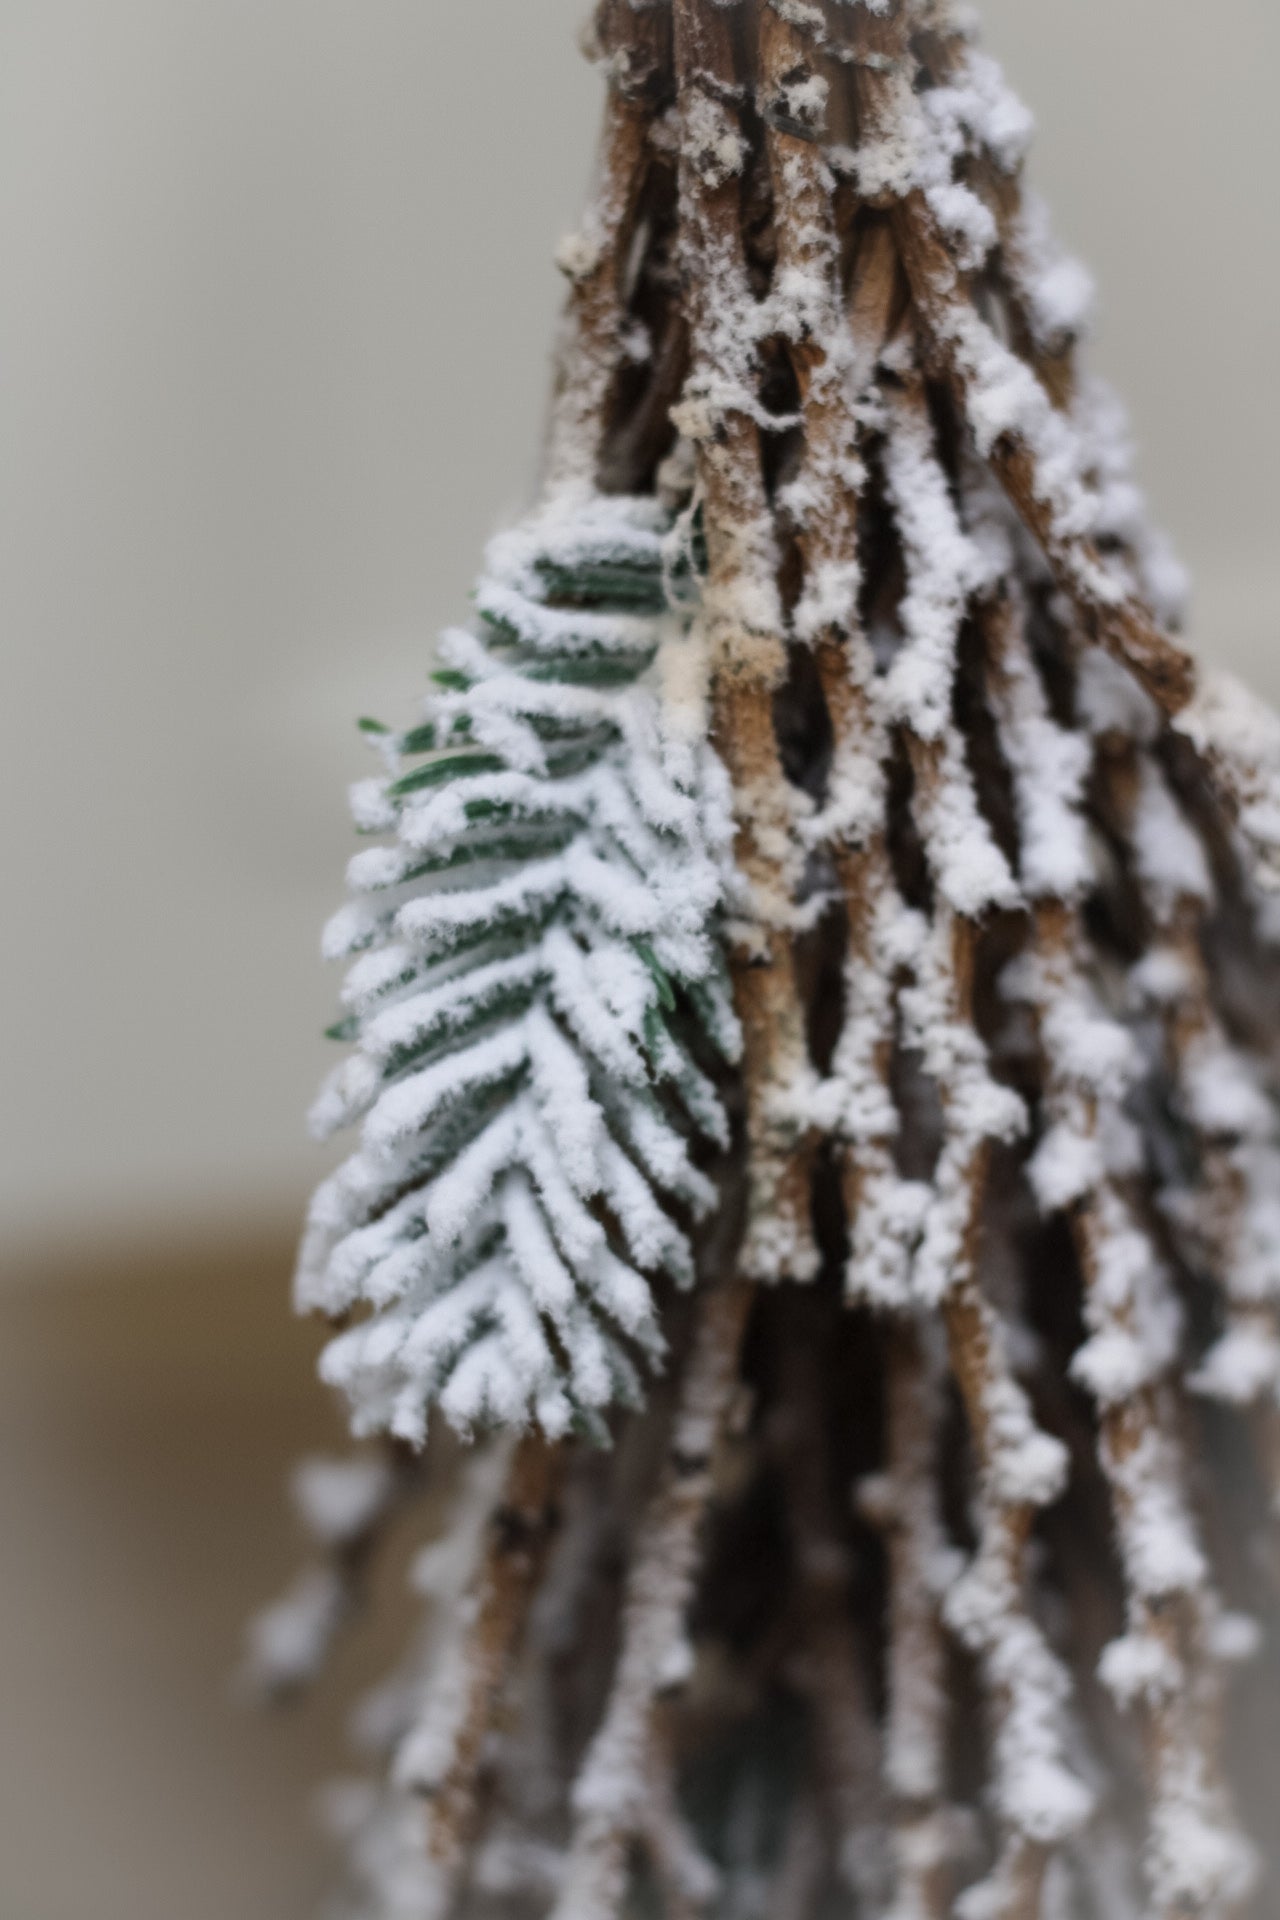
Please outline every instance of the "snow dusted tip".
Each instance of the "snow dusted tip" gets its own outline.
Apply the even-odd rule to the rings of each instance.
[[[296,1506],[311,1536],[322,1546],[341,1548],[354,1543],[383,1515],[394,1493],[395,1476],[390,1461],[376,1454],[342,1459],[310,1457],[299,1463],[293,1475],[293,1490]]]
[[[1174,722],[1209,765],[1236,806],[1238,830],[1254,856],[1253,876],[1259,886],[1272,894],[1280,890],[1280,717],[1232,675],[1225,672],[1203,672],[1196,695]]]
[[[268,1698],[284,1698],[302,1691],[317,1676],[348,1611],[349,1596],[337,1568],[318,1566],[305,1570],[285,1595],[260,1612],[250,1624],[246,1679],[253,1692]]]

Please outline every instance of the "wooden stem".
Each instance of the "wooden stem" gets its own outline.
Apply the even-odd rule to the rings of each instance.
[[[731,11],[706,0],[675,0],[675,48],[682,126],[680,185],[685,270],[689,287],[693,366],[677,421],[694,442],[708,561],[701,613],[713,657],[713,736],[732,780],[738,830],[736,860],[749,890],[734,988],[744,1033],[749,1193],[742,1271],[755,1279],[809,1278],[817,1267],[810,1220],[809,1163],[795,1101],[808,1071],[805,1024],[791,941],[793,901],[799,873],[794,797],[782,770],[772,706],[787,665],[776,584],[777,557],[749,382],[754,376],[754,354],[734,334],[732,308],[749,328],[751,300],[741,235],[740,171],[746,144],[741,127]]]
[[[890,1572],[886,1780],[893,1812],[896,1896],[899,1909],[919,1920],[946,1920],[952,1891],[950,1823],[946,1803],[946,1747],[949,1716],[944,1645],[938,1593],[938,1565],[945,1548],[937,1492],[938,1385],[916,1326],[904,1319],[890,1330],[888,1350],[887,1466],[882,1504]]]
[[[737,1389],[739,1358],[753,1296],[750,1285],[734,1279],[706,1291],[671,1433],[666,1471],[646,1515],[628,1578],[623,1610],[622,1645],[606,1710],[574,1789],[575,1822],[561,1895],[552,1920],[615,1920],[625,1897],[629,1846],[645,1833],[652,1787],[656,1717],[663,1696],[687,1678],[683,1626],[696,1578],[705,1516],[713,1494],[715,1454]]]
[[[1230,1822],[1216,1751],[1219,1687],[1207,1647],[1207,1593],[1186,1492],[1186,1474],[1168,1386],[1160,1377],[1141,1377],[1116,1394],[1096,1386],[1100,1462],[1109,1490],[1126,1587],[1128,1660],[1144,1657],[1151,1672],[1120,1697],[1140,1711],[1153,1824],[1152,1857],[1158,1864],[1179,1821],[1202,1820],[1229,1836]],[[1086,1151],[1092,1146],[1100,1170],[1069,1212],[1086,1295],[1086,1319],[1093,1337],[1139,1354],[1143,1338],[1135,1300],[1122,1283],[1145,1239],[1141,1222],[1106,1163],[1106,1146],[1100,1135],[1100,1096],[1052,1029],[1056,1009],[1092,1005],[1084,958],[1087,944],[1077,901],[1045,896],[1034,903],[1032,942],[1041,1073],[1048,1122],[1067,1126]],[[1019,624],[1007,603],[989,608],[984,621],[988,669],[998,707],[1010,673],[1036,674]],[[1152,1588],[1145,1530],[1154,1504],[1185,1544],[1168,1591]],[[1158,1920],[1182,1920],[1191,1913],[1226,1913],[1215,1897],[1203,1906],[1157,1866],[1154,1889]],[[1153,1273],[1160,1263],[1149,1243],[1144,1255]],[[1112,1654],[1113,1672],[1124,1672]]]
[[[464,1873],[479,1814],[479,1788],[487,1742],[520,1641],[555,1523],[555,1506],[567,1451],[535,1431],[517,1441],[503,1495],[489,1522],[487,1543],[473,1597],[474,1617],[464,1645],[462,1695],[452,1735],[450,1762],[433,1794],[427,1816],[427,1854],[433,1870],[436,1914],[444,1916],[450,1912]]]
[[[1158,630],[1147,607],[1119,586],[1090,539],[1055,510],[1055,487],[1042,452],[1017,424],[1009,424],[989,445],[981,427],[977,435],[986,459],[1025,524],[1036,537],[1062,590],[1073,600],[1088,632],[1127,666],[1163,713],[1172,718],[1190,701],[1197,687],[1194,660]],[[963,417],[973,420],[979,354],[1002,350],[980,317],[922,188],[914,186],[892,200],[892,222],[919,320],[938,367],[952,387]],[[902,116],[919,112],[910,99],[914,57],[911,50],[909,8],[900,0],[893,0],[880,15],[861,9],[857,28],[859,57],[855,80],[866,139],[888,139],[900,126]]]
[[[625,0],[603,0],[597,12],[596,38],[609,78],[609,96],[601,152],[598,192],[580,234],[567,244],[561,262],[571,282],[547,453],[545,484],[549,492],[595,485],[612,390],[621,364],[626,305],[625,277],[630,263],[638,207],[651,159],[651,135],[656,115],[666,102],[670,81],[670,7],[661,3],[638,9]]]

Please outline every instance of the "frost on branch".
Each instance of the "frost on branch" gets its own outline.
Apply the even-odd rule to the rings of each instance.
[[[609,89],[597,195],[562,263],[570,284],[540,511],[492,548],[470,631],[449,633],[425,725],[377,740],[386,768],[354,795],[367,849],[328,945],[350,959],[345,1030],[356,1046],[317,1103],[319,1129],[359,1125],[360,1148],[317,1198],[299,1296],[345,1322],[325,1360],[366,1432],[391,1429],[391,1466],[313,1467],[298,1486],[319,1558],[259,1631],[259,1666],[279,1690],[302,1682],[355,1606],[364,1561],[408,1502],[444,1532],[417,1564],[430,1625],[404,1676],[365,1717],[382,1783],[343,1802],[362,1920],[823,1920],[1255,1920],[1275,1904],[1244,1826],[1270,1839],[1264,1770],[1239,1764],[1242,1715],[1277,1721],[1273,1529],[1280,1519],[1279,723],[1180,646],[1186,584],[1135,487],[1122,412],[1079,362],[1092,291],[1020,179],[1031,123],[951,0],[601,0],[590,39]],[[602,1419],[664,1354],[667,1375],[628,1416]]]
[[[643,1370],[662,1358],[652,1281],[661,1274],[687,1286],[695,1273],[688,1226],[714,1203],[714,1188],[694,1155],[698,1139],[727,1144],[727,1119],[690,1032],[731,1058],[739,1045],[716,932],[728,879],[730,830],[725,780],[707,744],[695,637],[670,601],[665,516],[650,502],[598,497],[550,506],[492,544],[476,597],[476,629],[446,633],[425,722],[407,733],[377,735],[387,772],[356,791],[357,820],[387,837],[351,861],[351,901],[328,926],[326,953],[351,961],[342,997],[353,1050],[331,1077],[312,1112],[317,1134],[358,1125],[361,1145],[315,1196],[296,1286],[300,1306],[356,1320],[327,1347],[321,1372],[350,1397],[356,1429],[421,1442],[433,1403],[457,1429],[532,1420],[557,1437],[638,1396]]]

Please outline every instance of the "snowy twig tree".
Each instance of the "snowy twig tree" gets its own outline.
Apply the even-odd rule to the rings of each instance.
[[[1280,726],[1176,643],[1180,575],[1143,518],[1115,405],[1076,365],[1090,291],[1019,181],[1030,124],[949,0],[601,0],[593,38],[610,92],[597,200],[562,260],[571,288],[541,502],[489,551],[470,629],[445,634],[427,716],[405,734],[369,726],[385,767],[354,796],[364,850],[326,947],[352,959],[337,1036],[353,1044],[315,1110],[321,1132],[359,1122],[360,1146],[316,1197],[299,1270],[298,1300],[343,1322],[322,1367],[390,1454],[307,1470],[299,1490],[326,1557],[259,1627],[258,1668],[277,1687],[310,1676],[392,1518],[453,1488],[450,1521],[417,1566],[431,1615],[424,1643],[367,1717],[387,1762],[382,1782],[347,1798],[355,1912],[375,1919],[854,1914],[884,1920],[1229,1920],[1255,1900],[1259,1863],[1232,1810],[1229,1672],[1277,1623],[1273,1552],[1256,1551],[1280,1499],[1280,1176],[1274,998],[1280,978]]]

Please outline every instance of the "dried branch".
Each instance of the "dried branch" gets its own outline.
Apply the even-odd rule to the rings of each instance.
[[[572,283],[551,420],[545,484],[550,492],[594,484],[611,393],[622,361],[628,273],[633,249],[637,211],[651,159],[651,138],[657,116],[667,104],[670,84],[671,7],[665,3],[636,8],[627,0],[601,0],[595,23],[595,51],[605,68],[609,89],[596,196],[580,231],[563,244],[558,261]]]
[[[894,1865],[892,1920],[943,1920],[951,1909],[955,1818],[947,1804],[947,1744],[950,1713],[940,1599],[954,1571],[939,1512],[937,1443],[940,1412],[938,1365],[928,1356],[920,1327],[905,1318],[889,1333],[887,1369],[887,1463],[883,1476],[859,1489],[861,1511],[885,1532],[889,1566],[889,1592],[885,1780],[891,1804]]]
[[[1209,1627],[1215,1607],[1185,1490],[1186,1478],[1166,1380],[1175,1353],[1177,1318],[1160,1261],[1113,1169],[1123,1169],[1121,1103],[1134,1067],[1128,1036],[1108,1018],[1090,987],[1078,909],[1088,871],[1082,822],[1069,801],[1062,827],[1077,843],[1075,885],[1056,895],[1047,883],[1032,884],[1034,921],[1027,976],[1040,1042],[1047,1125],[1031,1173],[1043,1205],[1068,1208],[1084,1280],[1087,1339],[1071,1370],[1095,1397],[1100,1425],[1100,1461],[1109,1486],[1126,1587],[1127,1631],[1104,1655],[1102,1674],[1121,1707],[1141,1709],[1152,1821],[1149,1872],[1159,1918],[1232,1912],[1248,1883],[1251,1864],[1231,1821],[1216,1754],[1219,1685],[1213,1669]],[[992,696],[1012,766],[1026,765],[1017,729],[1051,725],[1011,598],[989,605],[984,621]]]
[[[246,1679],[254,1691],[271,1700],[293,1699],[317,1680],[338,1637],[360,1611],[371,1570],[398,1515],[423,1484],[423,1463],[394,1442],[381,1453],[360,1452],[341,1460],[311,1459],[301,1462],[294,1475],[293,1498],[307,1530],[321,1551],[320,1557],[304,1569],[281,1598],[258,1615],[251,1624]]]
[[[431,1795],[427,1819],[427,1855],[431,1877],[433,1915],[442,1920],[451,1910],[477,1829],[479,1814],[478,1794],[487,1743],[533,1598],[555,1522],[555,1503],[566,1456],[563,1445],[551,1445],[537,1432],[524,1436],[515,1446],[503,1496],[489,1523],[487,1544],[470,1604],[474,1611],[461,1652],[459,1672],[447,1676],[444,1705],[450,1725],[443,1739],[447,1757],[420,1786]]]
[[[984,1890],[992,1914],[1019,1919],[1036,1914],[1049,1852],[1079,1827],[1090,1811],[1089,1796],[1068,1765],[1063,1710],[1070,1686],[1032,1617],[1027,1596],[1027,1541],[1034,1512],[1061,1492],[1067,1462],[1060,1444],[1036,1428],[1025,1394],[1013,1375],[1000,1323],[980,1284],[979,1259],[991,1145],[1022,1128],[1021,1102],[991,1078],[973,1016],[977,914],[1017,898],[1011,875],[978,811],[966,760],[950,714],[959,624],[973,579],[971,562],[937,461],[919,384],[911,380],[889,414],[889,487],[903,515],[908,578],[906,660],[915,648],[924,678],[905,718],[915,784],[913,810],[936,890],[932,921],[914,961],[915,985],[901,996],[906,1044],[916,1049],[941,1098],[945,1131],[912,1283],[921,1305],[942,1308],[952,1369],[963,1398],[979,1472],[979,1546],[975,1562],[946,1600],[946,1619],[978,1656],[993,1717],[994,1800],[1003,1831],[996,1867]],[[931,713],[933,732],[923,732],[921,714]]]
[[[888,335],[899,284],[897,256],[887,229],[876,230],[858,266],[849,310],[841,298],[839,251],[828,165],[811,137],[790,132],[771,106],[813,78],[807,38],[787,11],[768,5],[761,12],[760,85],[766,120],[778,248],[774,323],[784,335],[800,392],[804,437],[804,462],[784,498],[805,572],[792,622],[799,638],[812,645],[835,750],[824,805],[805,828],[809,843],[830,849],[849,925],[845,970],[846,1016],[832,1080],[838,1099],[846,1211],[853,1237],[849,1268],[849,1295],[880,1305],[903,1302],[913,1206],[893,1163],[898,1120],[889,1085],[893,1038],[894,936],[900,912],[885,837],[887,731],[873,701],[875,663],[858,618],[858,495],[867,478],[860,456],[858,410]]]
[[[984,1888],[984,1913],[1022,1920],[1038,1914],[1043,1878],[1052,1850],[1080,1828],[1091,1810],[1091,1797],[1070,1766],[1063,1715],[1071,1684],[1032,1617],[1027,1591],[1027,1545],[1034,1512],[1057,1497],[1064,1483],[1066,1461],[1059,1443],[1037,1429],[1024,1392],[1012,1373],[1002,1327],[979,1282],[978,1260],[990,1139],[971,1134],[965,1123],[965,1074],[949,1077],[944,1070],[938,1079],[949,1129],[942,1156],[951,1161],[939,1213],[955,1211],[941,1235],[953,1243],[941,1305],[952,1368],[963,1398],[978,1465],[978,1550],[973,1563],[947,1596],[943,1617],[978,1659],[993,1720],[993,1795],[1003,1834],[995,1868]],[[945,999],[944,1024],[956,1036],[972,1032],[973,925],[948,915],[933,936],[949,950],[929,985]],[[933,1051],[938,1028],[917,1027],[911,1039]]]
[[[902,915],[883,830],[889,736],[875,705],[873,660],[858,619],[857,501],[866,476],[859,454],[858,408],[888,336],[900,271],[888,230],[877,228],[855,274],[852,308],[846,320],[839,289],[839,254],[828,167],[810,138],[778,123],[775,103],[803,89],[814,72],[807,38],[789,13],[767,5],[762,11],[760,74],[778,234],[777,301],[800,391],[805,437],[805,462],[786,499],[804,566],[804,586],[795,617],[797,631],[815,646],[821,688],[834,738],[833,772],[815,832],[828,836],[849,920],[845,1022],[835,1070],[844,1135],[844,1191],[851,1231],[850,1294],[882,1305],[904,1299],[914,1207],[893,1162],[898,1116],[889,1084],[894,1035],[895,927]],[[933,1409],[918,1348],[905,1328],[891,1336],[888,1473],[880,1517],[890,1530],[890,1637],[886,1780],[893,1803],[894,1913],[926,1920],[947,1911],[949,1833],[943,1802],[946,1716],[938,1587],[945,1560],[932,1480]],[[806,1638],[816,1665],[821,1644],[834,1640],[817,1676],[815,1700],[847,1733],[828,1742],[836,1755],[852,1741],[845,1824],[865,1825],[869,1796],[865,1775],[875,1732],[859,1733],[865,1710],[858,1687],[840,1679],[849,1664],[839,1607],[827,1606]],[[861,1895],[874,1904],[879,1864],[864,1846]],[[801,1485],[793,1503],[793,1525],[814,1504]]]
[[[701,1535],[714,1488],[714,1457],[735,1395],[740,1351],[752,1300],[751,1286],[737,1279],[708,1289],[704,1296],[670,1437],[666,1473],[644,1520],[628,1578],[623,1611],[622,1645],[606,1710],[573,1791],[575,1827],[554,1920],[614,1920],[625,1895],[628,1849],[637,1838],[651,1838],[655,1744],[661,1736],[656,1721],[663,1695],[688,1678],[690,1658],[683,1628],[697,1573]]]
[[[736,997],[743,1028],[749,1163],[748,1223],[742,1254],[742,1272],[759,1279],[807,1278],[814,1270],[807,1157],[800,1149],[805,1127],[797,1118],[808,1073],[804,1020],[790,940],[800,869],[795,830],[798,798],[783,774],[774,727],[773,698],[786,668],[773,527],[761,472],[756,374],[756,326],[740,231],[740,179],[747,149],[740,123],[731,16],[708,0],[675,0],[675,42],[681,118],[680,187],[685,271],[689,279],[693,366],[675,421],[694,446],[708,563],[699,615],[710,644],[713,679],[713,735],[731,777],[738,828],[737,863],[747,888],[743,959],[735,968]]]
[[[928,346],[951,385],[978,448],[1039,543],[1061,587],[1074,602],[1087,631],[1125,663],[1163,712],[1172,716],[1188,703],[1196,689],[1194,662],[1156,628],[1149,611],[1101,556],[1088,534],[1088,487],[1069,428],[1028,366],[1002,345],[980,314],[923,189],[912,177],[899,188],[890,173],[884,184],[901,256]],[[856,83],[864,128],[863,174],[876,167],[875,148],[901,144],[904,126],[918,129],[920,109],[914,97],[909,8],[895,0],[882,14],[865,13],[859,20]]]
[[[1208,855],[1151,752],[1138,742],[1109,741],[1105,757],[1108,788],[1152,935],[1152,946],[1129,974],[1135,1001],[1159,1019],[1178,1118],[1187,1133],[1196,1170],[1189,1190],[1164,1196],[1179,1226],[1188,1228],[1224,1297],[1224,1328],[1193,1381],[1200,1392],[1252,1410],[1273,1498],[1280,1512],[1280,1254],[1274,1244],[1280,1160],[1274,1111],[1255,1066],[1231,1041],[1217,1012],[1205,948],[1213,892]]]

